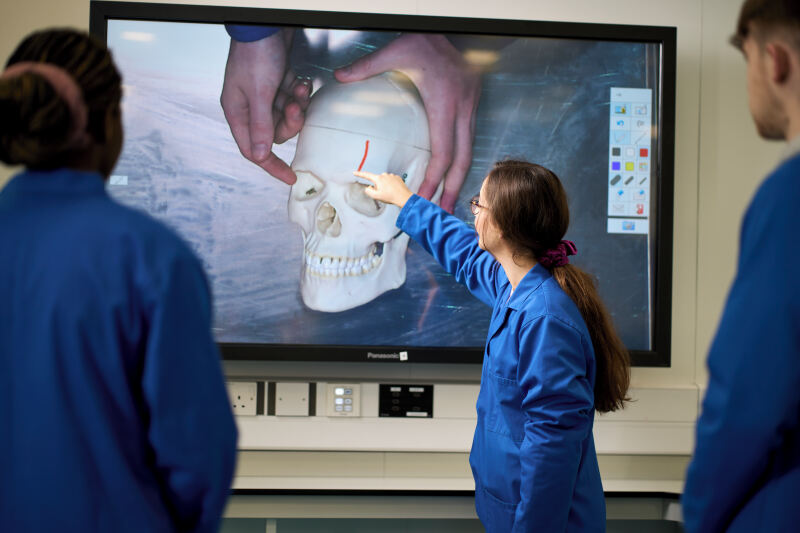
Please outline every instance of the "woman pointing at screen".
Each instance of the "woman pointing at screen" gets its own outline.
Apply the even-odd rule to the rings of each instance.
[[[421,244],[441,265],[480,300],[494,308],[486,344],[477,410],[478,419],[470,457],[476,488],[476,509],[488,532],[605,531],[605,504],[592,433],[594,411],[607,412],[623,408],[629,383],[629,355],[620,340],[588,274],[569,263],[568,256],[577,253],[573,242],[562,240],[570,223],[566,194],[557,176],[542,166],[521,161],[497,162],[483,182],[479,196],[471,201],[476,230],[420,196],[412,194],[398,175],[358,172],[354,174],[373,183],[365,192],[374,199],[402,207],[396,225]]]

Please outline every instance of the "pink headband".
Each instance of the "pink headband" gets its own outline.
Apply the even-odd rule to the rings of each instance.
[[[554,248],[546,251],[541,256],[537,258],[538,262],[544,267],[548,269],[563,266],[569,264],[568,256],[577,254],[577,249],[574,243],[568,240],[563,240]]]
[[[65,70],[53,64],[27,61],[16,63],[8,67],[0,76],[0,80],[16,77],[29,72],[41,76],[52,86],[55,91],[67,104],[71,114],[73,127],[69,144],[75,148],[81,148],[89,144],[89,136],[87,131],[88,117],[88,109],[83,97],[81,90],[74,78]]]

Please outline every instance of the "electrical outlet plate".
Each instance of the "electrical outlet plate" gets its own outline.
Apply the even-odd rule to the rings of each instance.
[[[354,384],[328,383],[326,394],[326,416],[331,417],[360,417],[360,384]]]
[[[255,416],[257,413],[257,382],[232,381],[227,383],[227,388],[234,415],[247,416]]]
[[[308,382],[277,382],[275,386],[275,416],[309,416],[309,407],[310,387]]]

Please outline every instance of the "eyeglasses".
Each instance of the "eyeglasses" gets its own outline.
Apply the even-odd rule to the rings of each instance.
[[[488,207],[484,206],[479,203],[479,198],[477,197],[473,197],[470,201],[470,209],[473,215],[477,216],[481,208],[482,209],[488,209]]]

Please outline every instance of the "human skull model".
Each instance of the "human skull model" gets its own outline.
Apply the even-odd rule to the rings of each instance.
[[[428,125],[424,107],[414,86],[400,74],[389,73],[346,85],[331,81],[315,93],[307,110],[304,125],[298,137],[295,157],[291,165],[298,181],[292,186],[288,206],[289,218],[301,227],[305,243],[300,288],[303,303],[312,310],[338,312],[367,303],[386,291],[400,287],[406,279],[405,255],[409,237],[398,230],[395,224],[399,208],[372,200],[363,192],[367,185],[353,175],[363,161],[363,170],[375,173],[390,172],[404,177],[409,188],[416,193],[422,183],[430,154]]]

